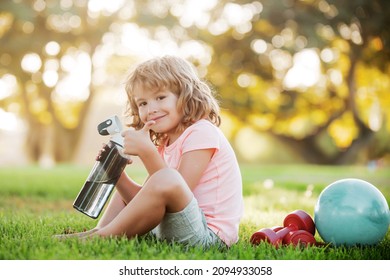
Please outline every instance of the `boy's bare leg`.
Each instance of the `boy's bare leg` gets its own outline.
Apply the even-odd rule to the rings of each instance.
[[[74,233],[62,234],[54,235],[53,237],[58,239],[75,238],[81,238],[86,237],[94,233],[100,228],[101,228],[105,226],[113,220],[118,214],[126,206],[122,199],[122,198],[118,192],[114,192],[114,193],[102,217],[99,221],[96,227],[91,229],[87,231]]]
[[[94,233],[98,230],[98,228],[94,228],[87,231],[82,232],[59,234],[51,236],[53,237],[53,238],[61,240],[71,238],[83,238],[93,234]]]
[[[97,225],[95,228],[98,229],[103,227],[107,225],[123,210],[126,205],[123,200],[119,192],[115,191],[107,207]]]
[[[191,200],[193,195],[187,184],[178,171],[167,168],[154,173],[139,192],[117,215],[110,223],[100,228],[90,236],[120,236],[125,235],[130,238],[139,235],[143,235],[151,230],[160,223],[166,212],[177,212],[183,210]]]

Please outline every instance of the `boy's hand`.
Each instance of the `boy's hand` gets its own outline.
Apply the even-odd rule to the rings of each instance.
[[[150,139],[150,129],[153,124],[155,124],[155,121],[149,121],[145,123],[143,128],[137,131],[137,130],[130,129],[121,133],[124,138],[124,153],[130,155],[142,156],[143,154],[151,149],[155,149],[154,145]]]
[[[107,154],[109,149],[108,150],[108,146],[107,143],[103,143],[102,146],[103,147],[99,150],[98,154],[95,159],[97,160],[95,161],[100,161],[104,158],[105,158]],[[121,155],[126,157],[128,161],[127,164],[131,164],[133,162],[131,158],[129,157],[131,156],[125,155]]]
[[[101,161],[103,157],[105,157],[108,150],[107,144],[105,142],[104,144],[103,142],[102,147],[99,151],[98,154],[95,159],[97,160],[95,161]]]

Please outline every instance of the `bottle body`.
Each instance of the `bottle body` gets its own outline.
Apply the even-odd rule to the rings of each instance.
[[[90,217],[95,219],[99,216],[112,192],[119,178],[127,164],[128,160],[122,153],[122,147],[110,140],[105,150],[101,155],[99,160],[95,162],[94,166],[73,204],[74,208]]]

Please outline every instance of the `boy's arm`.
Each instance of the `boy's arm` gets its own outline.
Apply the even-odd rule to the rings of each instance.
[[[150,176],[159,170],[167,167],[166,163],[158,152],[156,148],[153,145],[153,148],[149,149],[143,151],[138,155],[142,161],[149,175]]]
[[[145,124],[143,128],[137,131],[130,129],[121,133],[124,138],[124,152],[125,154],[138,156],[142,161],[144,165],[150,176],[160,169],[167,167],[166,164],[158,152],[155,146],[150,139],[149,131],[151,126],[156,122],[150,121]]]
[[[125,204],[129,203],[135,196],[138,193],[142,186],[137,183],[130,178],[126,173],[125,171],[124,171],[117,182],[116,187],[117,190],[120,194]]]
[[[187,152],[183,154],[179,164],[178,170],[181,174],[192,191],[198,185],[200,180],[206,169],[216,149],[201,149],[199,150],[195,150]]]

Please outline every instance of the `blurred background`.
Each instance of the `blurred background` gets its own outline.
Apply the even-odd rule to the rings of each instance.
[[[390,0],[261,0],[257,1],[195,0],[1,0],[0,5],[0,166],[36,164],[45,167],[66,163],[91,165],[101,144],[109,140],[97,134],[96,125],[114,113],[122,117],[126,104],[126,98],[123,81],[129,68],[136,63],[155,56],[174,54],[186,58],[196,66],[200,76],[209,82],[217,93],[223,110],[222,127],[236,151],[241,162],[256,163],[305,163],[329,165],[346,164],[358,164],[376,168],[390,165]]]

